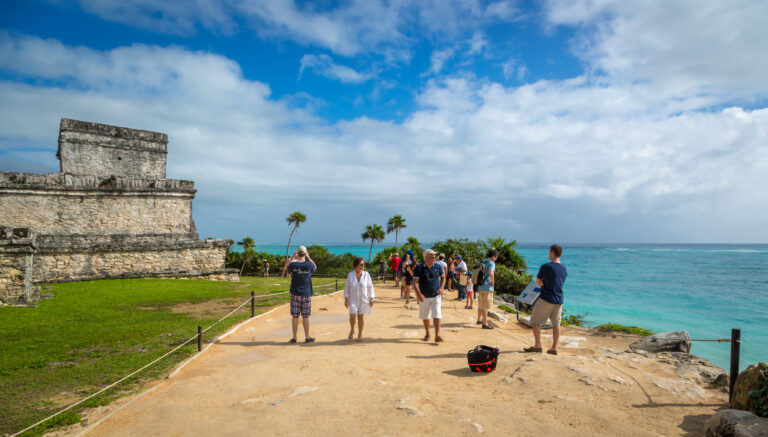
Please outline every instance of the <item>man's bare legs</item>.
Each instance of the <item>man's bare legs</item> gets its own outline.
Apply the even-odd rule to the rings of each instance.
[[[425,336],[423,339],[424,341],[428,341],[430,338],[430,319],[424,319],[423,322],[425,329]]]
[[[305,339],[310,338],[309,335],[309,318],[307,317],[303,317],[302,319],[303,327],[305,335]],[[296,318],[292,318],[292,323],[293,339],[297,338],[298,325],[299,321],[297,316]]]
[[[534,347],[535,348],[539,350],[542,348],[541,343],[541,329],[540,325],[533,323],[531,324],[535,342]]]
[[[560,326],[559,324],[555,325],[553,322],[553,328],[552,326],[553,334],[553,342],[552,346],[550,350],[555,351],[557,351],[557,346],[559,341],[560,333]]]

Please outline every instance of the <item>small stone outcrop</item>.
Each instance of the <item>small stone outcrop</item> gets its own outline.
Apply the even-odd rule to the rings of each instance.
[[[710,418],[705,424],[705,433],[707,437],[768,437],[768,419],[761,418],[749,412],[740,410],[728,409],[719,411]]]
[[[731,408],[747,411],[764,417],[768,417],[768,364],[761,362],[760,363],[751,365],[746,369],[740,373],[735,383]]]
[[[729,378],[725,370],[719,367],[707,360],[684,352],[670,352],[661,354],[664,360],[674,363],[677,376],[683,378],[693,381],[699,384],[706,384],[727,391]]]
[[[641,338],[630,345],[630,349],[644,350],[650,352],[681,352],[690,353],[691,345],[689,333],[685,331],[675,331],[671,332],[667,332]]]

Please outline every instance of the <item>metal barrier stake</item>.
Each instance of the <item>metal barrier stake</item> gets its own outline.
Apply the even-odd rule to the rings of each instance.
[[[731,345],[730,368],[729,391],[729,405],[732,401],[734,388],[739,372],[740,346],[740,338],[741,330],[733,328],[731,335]]]
[[[251,318],[255,317],[255,292],[253,291],[251,291]]]
[[[198,325],[197,330],[198,328],[197,347],[197,349],[199,353],[202,349],[202,326]]]

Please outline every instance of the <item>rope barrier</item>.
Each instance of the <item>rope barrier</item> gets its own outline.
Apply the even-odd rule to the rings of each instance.
[[[32,425],[16,433],[11,435],[11,437],[15,437],[34,428],[35,427],[57,416],[62,413],[67,411],[80,404],[100,394],[126,380],[135,375],[166,357],[175,352],[195,339],[199,336],[197,334],[170,351],[146,365],[130,374],[87,397]]]
[[[90,395],[83,399],[31,425],[26,428],[11,435],[11,437],[16,437],[57,416],[81,404],[114,387],[139,373],[177,351],[199,337],[200,334],[196,334],[177,346],[173,349],[137,370],[115,382]],[[212,328],[236,312],[256,298],[260,298],[281,295],[290,293],[290,290],[285,292],[275,293],[250,297],[231,312],[221,318],[205,329],[200,333],[204,333]],[[320,288],[337,285],[335,283],[331,283],[318,286],[313,288]]]

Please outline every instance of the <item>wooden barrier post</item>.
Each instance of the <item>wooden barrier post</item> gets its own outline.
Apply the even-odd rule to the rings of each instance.
[[[255,317],[255,292],[253,291],[251,291],[251,318]]]
[[[740,346],[740,329],[733,328],[731,335],[731,345],[730,368],[729,391],[729,405],[732,401],[733,393],[736,381],[739,374]]]
[[[198,329],[197,348],[197,349],[199,353],[202,349],[202,326],[198,325]]]

